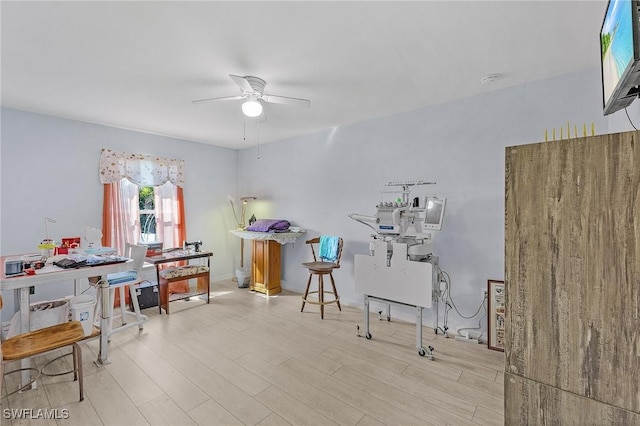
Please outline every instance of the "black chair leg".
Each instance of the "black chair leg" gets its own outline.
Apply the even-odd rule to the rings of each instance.
[[[319,280],[318,285],[318,297],[320,305],[321,319],[323,319],[324,315],[324,289],[323,276],[324,275],[320,274],[318,276]]]

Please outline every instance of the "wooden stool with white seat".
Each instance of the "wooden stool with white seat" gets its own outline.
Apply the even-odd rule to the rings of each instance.
[[[340,268],[340,261],[343,245],[343,239],[340,237],[322,236],[311,239],[306,242],[311,248],[314,261],[301,264],[309,270],[309,276],[302,303],[301,312],[303,312],[306,303],[315,304],[320,306],[321,319],[324,319],[324,306],[331,303],[336,303],[341,312],[341,308],[339,298],[332,273],[334,269]],[[330,280],[333,291],[324,291],[324,275],[329,275]],[[310,291],[312,279],[315,274],[318,278],[318,290]],[[333,294],[333,299],[329,300],[325,300],[324,294]],[[317,299],[309,299],[310,294],[318,294]],[[313,245],[319,244],[317,256]],[[327,243],[329,247],[325,246]]]
[[[74,369],[64,374],[74,373],[74,381],[78,381],[79,387],[80,401],[84,401],[83,386],[82,355],[78,342],[85,338],[83,327],[79,321],[71,321],[14,336],[4,341],[1,346],[2,361],[3,367],[0,372],[4,369],[4,363],[31,357],[72,345]],[[35,375],[28,384],[6,394],[8,396],[30,387],[41,374],[41,370],[34,368],[22,368],[2,374],[6,375],[27,370],[36,371]],[[0,294],[0,309],[2,306],[2,298]]]

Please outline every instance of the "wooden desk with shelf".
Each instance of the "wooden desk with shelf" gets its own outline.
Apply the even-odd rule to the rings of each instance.
[[[205,251],[197,252],[187,252],[182,250],[178,251],[164,253],[159,256],[149,257],[145,258],[145,261],[152,264],[156,267],[156,273],[158,285],[158,304],[160,315],[163,308],[168,315],[169,313],[169,303],[173,301],[201,295],[206,295],[206,302],[210,303],[210,260],[212,256],[212,252]],[[207,271],[193,274],[169,278],[162,277],[161,272],[166,264],[205,258],[207,261]],[[192,279],[197,279],[196,290],[188,293],[177,293],[173,295],[169,295],[169,283],[189,280]]]
[[[250,290],[260,292],[270,296],[281,292],[281,263],[280,258],[281,246],[287,243],[293,243],[300,236],[304,234],[304,231],[298,232],[292,232],[276,233],[247,231],[239,229],[228,231],[244,240],[244,239],[252,240],[251,280]]]

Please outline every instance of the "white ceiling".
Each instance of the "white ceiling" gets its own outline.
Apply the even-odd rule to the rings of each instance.
[[[240,149],[254,142],[243,140],[246,129],[258,129],[256,121],[242,117],[240,101],[191,104],[191,100],[241,94],[229,74],[257,76],[267,81],[265,93],[311,99],[310,110],[272,104],[265,105],[267,121],[259,124],[260,143],[266,143],[316,131],[419,108],[545,78],[599,67],[599,32],[607,1],[392,1],[340,1],[248,2],[244,1],[58,2],[1,2],[1,85],[3,106]],[[491,85],[481,85],[481,79],[492,72],[503,76]]]

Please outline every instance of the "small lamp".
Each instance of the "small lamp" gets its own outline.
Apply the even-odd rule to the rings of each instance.
[[[56,220],[47,217],[44,219],[45,233],[45,237],[37,247],[42,250],[42,255],[45,257],[51,257],[51,250],[55,249],[56,246],[53,240],[49,237],[47,224],[48,222],[52,223],[56,223]]]
[[[244,229],[245,225],[245,220],[246,206],[250,200],[256,200],[257,197],[247,196],[240,198],[241,202],[241,224],[240,228]],[[241,238],[240,257],[240,268],[243,269],[244,267],[244,240],[245,239]]]
[[[245,222],[246,206],[250,200],[256,200],[256,197],[253,197],[249,196],[247,197],[242,197],[240,198],[241,202],[241,223],[244,228]]]

